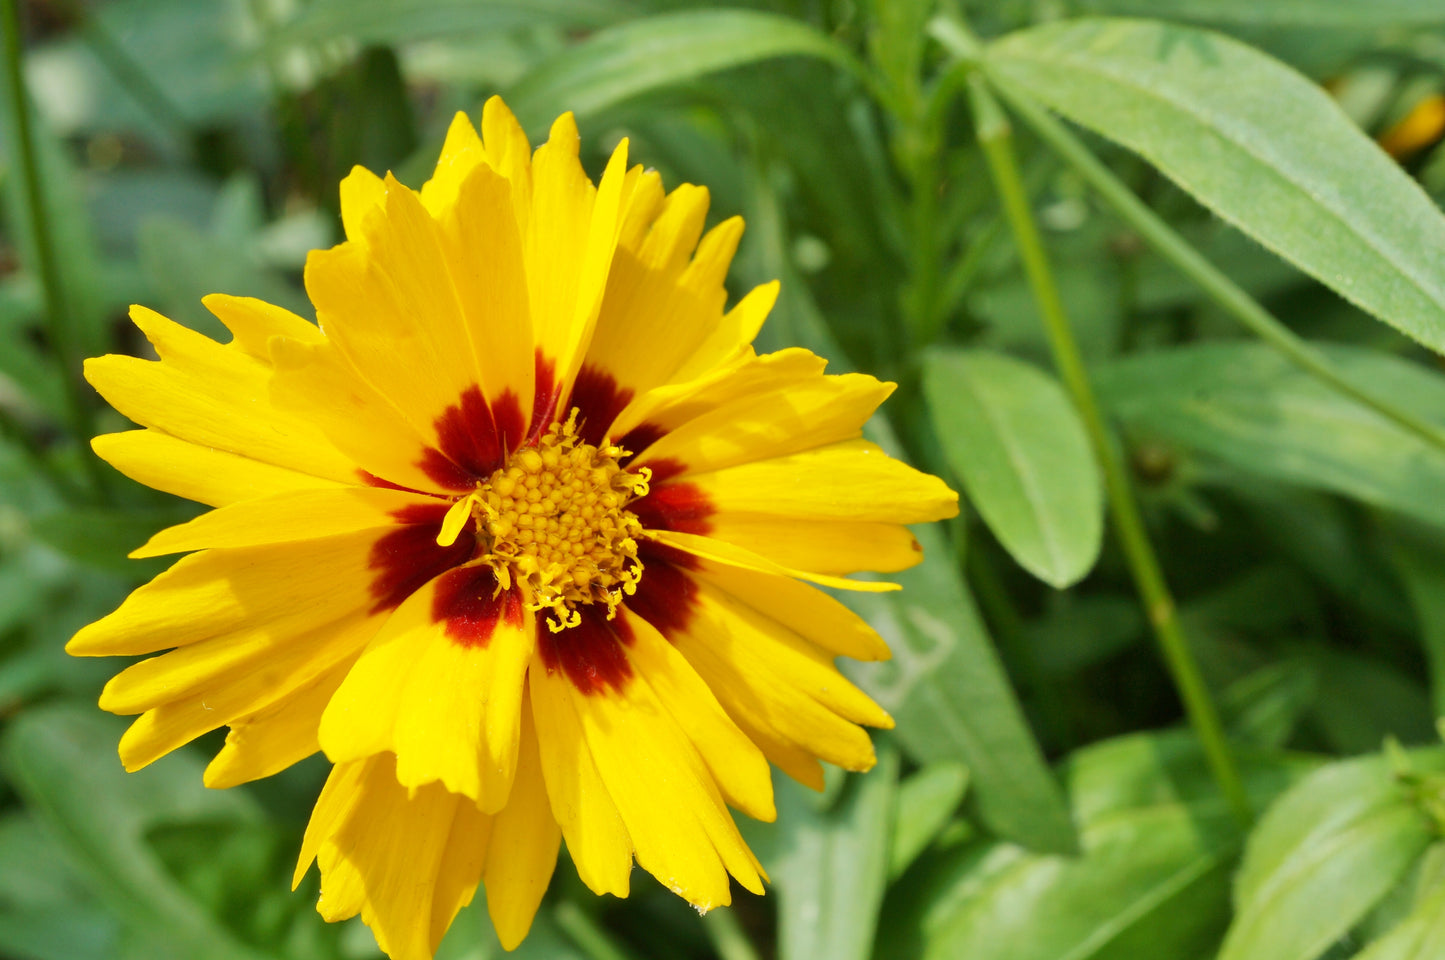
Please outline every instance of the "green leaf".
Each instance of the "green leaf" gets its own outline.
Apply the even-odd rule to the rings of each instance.
[[[1438,524],[1445,524],[1445,454],[1361,405],[1324,386],[1264,344],[1232,343],[1203,344],[1139,355],[1099,369],[1096,382],[1103,402],[1134,431],[1202,452],[1244,472],[1338,493]],[[1445,409],[1445,378],[1408,361],[1360,349],[1318,346],[1339,372],[1363,388],[1392,395],[1401,406],[1436,416]]]
[[[896,817],[890,855],[889,876],[895,878],[904,872],[950,820],[965,795],[968,784],[968,769],[959,764],[945,761],[929,764],[908,777],[899,786]]]
[[[1295,26],[1311,28],[1336,27],[1362,28],[1392,26],[1424,26],[1445,24],[1445,10],[1435,0],[1255,0],[1077,0],[1079,8],[1097,13],[1187,20],[1246,26]]]
[[[1034,849],[1067,852],[1077,849],[1074,828],[1059,788],[1026,721],[969,592],[957,572],[952,553],[939,526],[915,528],[926,559],[913,569],[889,576],[904,587],[899,593],[850,594],[845,600],[876,628],[893,649],[892,661],[850,665],[850,672],[897,721],[896,738],[919,762],[956,761],[969,768],[979,816],[995,832]]]
[[[321,0],[303,6],[268,38],[268,46],[285,46],[350,37],[366,43],[393,44],[434,37],[453,39],[470,34],[492,33],[549,24],[575,29],[600,26],[619,19],[623,14],[621,6],[608,0]]]
[[[712,72],[779,56],[810,56],[845,65],[853,62],[847,50],[803,21],[753,10],[688,10],[637,19],[601,31],[547,59],[526,73],[506,95],[507,102],[529,132],[542,132],[557,114],[570,109],[581,119],[639,94],[685,82]]]
[[[1437,351],[1445,352],[1445,217],[1418,185],[1355,126],[1323,90],[1284,64],[1221,34],[1151,21],[1087,19],[1054,23],[1010,35],[988,48],[987,69],[1072,119],[1141,154],[1211,210],[1359,306]]]
[[[31,709],[9,725],[2,746],[6,775],[29,805],[58,839],[91,888],[117,919],[169,948],[161,957],[206,957],[221,960],[262,960],[261,955],[239,943],[184,893],[146,843],[147,831],[160,824],[181,821],[258,821],[258,814],[243,793],[208,791],[202,786],[200,764],[189,754],[176,755],[133,775],[125,772],[112,752],[123,725],[90,709],[59,705]]]
[[[1299,659],[1290,659],[1267,665],[1239,679],[1224,690],[1220,698],[1220,708],[1232,736],[1243,741],[1266,747],[1281,748],[1290,740],[1304,713],[1316,697],[1317,675],[1309,664]]]
[[[1058,382],[1033,366],[1004,355],[978,351],[936,351],[925,358],[924,387],[937,434],[950,467],[961,477],[969,498],[1001,543],[1025,569],[1060,590],[1081,579],[1095,563],[1101,546],[1103,519],[1103,486],[1082,422]]]
[[[1422,901],[1418,908],[1386,936],[1371,944],[1356,956],[1355,960],[1434,960],[1445,955],[1445,886],[1440,886]]]
[[[107,960],[114,956],[117,924],[105,916],[84,888],[62,846],[30,815],[13,813],[0,820],[0,955],[22,957],[32,960]]]
[[[1235,886],[1236,915],[1218,960],[1312,960],[1350,930],[1399,880],[1433,840],[1433,826],[1384,756],[1372,756],[1331,764],[1303,780],[1271,806],[1250,837]],[[1422,768],[1438,769],[1445,764],[1445,753],[1437,749],[1412,755]]]
[[[1315,672],[1317,695],[1311,714],[1312,723],[1335,751],[1345,755],[1373,752],[1389,736],[1411,745],[1438,741],[1427,691],[1415,676],[1384,661],[1349,651],[1320,646],[1303,649],[1302,656]],[[1350,709],[1340,710],[1339,704],[1350,704]]]
[[[779,897],[778,957],[782,960],[867,960],[871,955],[879,909],[886,886],[899,760],[896,750],[881,745],[878,765],[865,775],[850,776],[840,798],[827,810],[819,810],[819,797],[789,780],[780,782],[778,792],[779,824],[773,863],[769,869]]]
[[[1007,843],[983,842],[953,852],[936,864],[934,882],[925,888],[915,919],[905,917],[902,930],[887,930],[901,939],[896,955],[928,958],[984,957],[995,960],[1201,960],[1212,951],[1228,922],[1229,872],[1243,839],[1209,774],[1195,739],[1185,731],[1163,734],[1135,735],[1090,746],[1072,756],[1063,770],[1083,845],[1080,857],[1033,854]],[[1277,794],[1299,771],[1301,766],[1251,754],[1240,757],[1250,795],[1261,800]],[[908,944],[905,930],[914,924],[919,944]]]

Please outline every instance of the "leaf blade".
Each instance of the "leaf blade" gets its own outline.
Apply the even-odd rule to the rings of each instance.
[[[672,85],[715,71],[773,57],[796,55],[815,57],[841,64],[851,63],[851,54],[831,39],[802,21],[774,14],[743,10],[698,10],[663,14],[632,20],[604,30],[542,62],[522,77],[505,95],[510,106],[528,131],[542,130],[558,112],[569,109],[581,119],[643,92]]]
[[[926,557],[921,565],[889,577],[904,586],[900,593],[855,595],[842,598],[877,629],[893,650],[893,659],[885,663],[849,665],[861,684],[897,721],[895,736],[913,758],[921,762],[956,761],[967,766],[980,817],[992,830],[1033,849],[1068,853],[1077,849],[1077,835],[1058,783],[1047,766],[967,588],[952,563],[952,554],[937,525],[914,530]]]
[[[988,69],[1071,119],[1139,153],[1215,213],[1357,305],[1438,352],[1445,352],[1445,219],[1423,190],[1358,129],[1326,93],[1289,67],[1245,45],[1217,33],[1158,22],[1095,18],[1050,24],[1013,34],[992,45],[985,54]]]
[[[1104,502],[1101,477],[1082,423],[1060,386],[1050,377],[1028,364],[1001,354],[982,351],[936,351],[925,359],[924,388],[946,460],[962,479],[970,500],[993,532],[1023,567],[1059,590],[1080,580],[1091,568],[1101,550]]]
[[[1232,342],[1201,344],[1140,355],[1097,369],[1096,382],[1102,402],[1133,430],[1204,453],[1242,472],[1342,494],[1434,523],[1445,524],[1445,506],[1437,494],[1445,480],[1445,453],[1372,411],[1322,385],[1264,344]],[[1420,411],[1445,410],[1445,378],[1409,361],[1358,348],[1318,346],[1343,376],[1371,391],[1389,391],[1406,406]]]

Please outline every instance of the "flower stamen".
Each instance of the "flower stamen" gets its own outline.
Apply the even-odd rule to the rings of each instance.
[[[578,410],[574,408],[565,422],[555,422],[533,445],[516,452],[507,463],[450,508],[436,540],[443,547],[455,541],[469,518],[475,521],[481,552],[476,558],[494,568],[500,590],[522,585],[528,609],[550,612],[546,623],[554,633],[580,623],[579,604],[604,603],[610,620],[625,596],[634,593],[642,571],[636,541],[643,529],[637,517],[624,507],[634,499],[647,495],[650,472],[646,467],[630,473],[617,463],[628,452],[605,440],[599,447],[580,441],[576,428]]]

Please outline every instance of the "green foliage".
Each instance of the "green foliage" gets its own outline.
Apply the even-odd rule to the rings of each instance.
[[[926,360],[924,384],[944,456],[962,481],[969,500],[1015,560],[1026,569],[1056,588],[1064,589],[1088,574],[1101,547],[1103,493],[1098,471],[1082,422],[1061,387],[1046,375],[1027,364],[1002,355],[983,352],[937,353]]]
[[[211,291],[260,297],[309,314],[301,275],[307,251],[338,239],[337,182],[355,163],[424,179],[452,115],[501,92],[535,139],[562,110],[575,111],[593,174],[622,135],[636,161],[712,191],[712,221],[742,213],[748,224],[732,292],[776,278],[784,288],[758,348],[800,345],[900,385],[868,436],[962,490],[961,518],[917,530],[924,561],[894,576],[902,592],[845,597],[892,645],[892,661],[845,667],[896,719],[871,774],[829,772],[822,795],[775,775],[779,822],[743,825],[773,886],[703,919],[637,871],[631,900],[592,897],[564,858],[530,937],[512,957],[571,960],[984,958],[992,960],[1435,960],[1445,951],[1445,753],[1436,743],[1445,686],[1445,130],[1393,159],[1373,141],[1445,87],[1445,15],[1438,0],[820,0],[644,0],[305,0],[296,3],[96,0],[25,4],[25,97],[0,75],[0,957],[34,960],[378,960],[365,926],[320,921],[314,878],[289,891],[296,847],[326,767],[319,759],[231,792],[205,791],[199,777],[214,736],[128,775],[114,753],[121,726],[93,705],[114,664],[66,658],[64,641],[168,562],[125,559],[154,532],[199,510],[125,480],[90,457],[88,436],[127,427],[79,382],[79,359],[110,351],[152,356],[123,313],[139,301],[213,337],[224,333],[198,299]],[[504,957],[478,903],[463,913],[437,955],[443,960]],[[34,173],[46,230],[29,217]],[[20,109],[33,122],[29,152],[18,138]],[[1250,814],[1230,810],[1231,775]]]

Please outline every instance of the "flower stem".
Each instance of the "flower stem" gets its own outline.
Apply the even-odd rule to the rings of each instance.
[[[1176,609],[1129,482],[1123,459],[1109,432],[1093,392],[1022,183],[1008,121],[981,78],[975,75],[969,85],[977,131],[1049,338],[1056,365],[1083,420],[1102,470],[1114,526],[1169,670],[1213,774],[1229,806],[1243,826],[1252,822],[1253,812],[1215,706],[1183,632]]]
[[[1293,332],[1209,261],[1133,193],[1081,141],[1043,107],[999,78],[989,75],[989,85],[1030,128],[1065,160],[1148,244],[1194,282],[1218,305],[1231,314],[1243,325],[1310,374],[1434,446],[1445,449],[1445,429],[1351,383],[1322,354]]]
[[[760,960],[760,955],[740,925],[732,908],[725,908],[712,909],[702,917],[704,929],[718,956],[723,960]]]
[[[76,375],[81,360],[70,327],[70,315],[59,273],[58,261],[46,211],[46,200],[34,140],[25,83],[17,0],[0,0],[0,33],[4,34],[3,49],[6,89],[17,164],[20,169],[33,238],[35,263],[45,300],[50,352],[62,383],[70,429],[76,441],[84,445],[91,435],[89,410]],[[104,488],[96,460],[87,450],[80,455],[95,491],[103,494]]]
[[[633,960],[629,952],[615,942],[613,937],[586,912],[571,900],[563,900],[555,907],[553,915],[557,925],[590,960]]]

